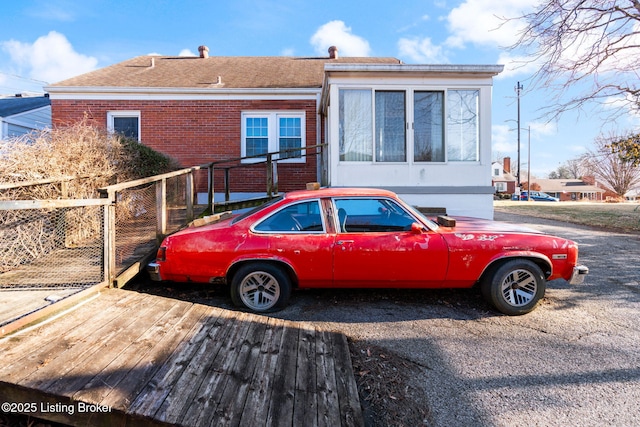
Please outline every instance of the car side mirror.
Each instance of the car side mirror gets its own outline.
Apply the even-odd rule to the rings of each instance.
[[[413,222],[411,225],[411,232],[414,234],[422,234],[424,231],[424,226],[417,222]]]

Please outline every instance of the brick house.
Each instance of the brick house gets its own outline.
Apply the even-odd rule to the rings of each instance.
[[[216,161],[323,144],[329,145],[316,154],[302,156],[297,152],[278,162],[279,190],[286,191],[303,188],[307,182],[316,181],[332,186],[373,186],[393,189],[414,205],[446,207],[450,214],[492,217],[490,173],[491,95],[492,78],[502,70],[502,66],[408,65],[394,58],[341,58],[333,46],[326,57],[209,57],[207,48],[201,45],[199,57],[141,56],[54,84],[45,89],[50,93],[53,124],[60,125],[83,119],[136,138],[143,143],[178,160],[185,167]],[[250,195],[265,193],[264,165],[234,169],[230,191]],[[249,166],[255,159],[241,161]]]
[[[517,179],[511,172],[511,166],[510,157],[505,157],[502,163],[498,162],[494,162],[492,165],[492,184],[494,187],[496,193],[512,194],[516,192]]]

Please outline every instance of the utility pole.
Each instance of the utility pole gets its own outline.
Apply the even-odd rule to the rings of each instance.
[[[518,167],[517,176],[517,187],[520,188],[521,184],[520,176],[521,162],[521,139],[520,128],[521,130],[520,121],[520,95],[523,87],[518,80],[515,90],[517,94],[517,163]]]

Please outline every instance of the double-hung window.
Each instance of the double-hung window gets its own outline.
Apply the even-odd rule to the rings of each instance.
[[[479,90],[423,90],[415,87],[404,90],[350,89],[339,89],[339,161],[372,162],[378,163],[405,162],[411,160],[415,163],[424,162],[479,161]]]
[[[304,162],[305,160],[300,149],[306,147],[305,134],[305,117],[304,112],[243,112],[242,117],[242,157],[252,157],[243,162],[253,162],[265,160],[267,153],[280,152],[275,158],[286,159],[285,162]]]
[[[107,114],[107,127],[110,132],[121,134],[123,136],[134,140],[141,141],[140,130],[140,111],[109,111]]]

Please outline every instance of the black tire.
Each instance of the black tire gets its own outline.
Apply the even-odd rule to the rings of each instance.
[[[234,275],[230,286],[231,299],[236,306],[244,308],[254,312],[264,313],[278,311],[285,307],[290,297],[291,291],[291,281],[289,277],[282,269],[275,265],[263,262],[256,262],[241,266]]]
[[[508,315],[521,315],[531,312],[544,296],[546,288],[546,281],[540,267],[531,261],[523,259],[515,259],[506,262],[487,274],[481,283],[481,289],[484,299],[499,311]]]

